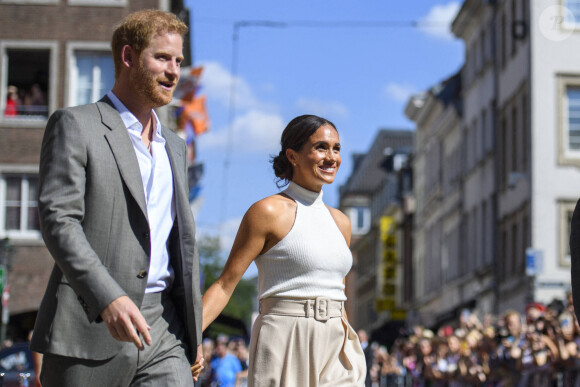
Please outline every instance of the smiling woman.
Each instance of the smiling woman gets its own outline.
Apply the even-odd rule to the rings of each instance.
[[[290,148],[286,150],[286,157],[292,163],[294,168],[292,181],[301,186],[316,192],[320,192],[323,184],[329,184],[333,182],[341,162],[339,136],[335,127],[329,124],[325,124],[315,131],[298,152]]]
[[[294,119],[286,126],[281,139],[282,149],[272,161],[274,170],[280,186],[288,184],[288,189],[254,203],[244,215],[228,260],[220,277],[203,296],[203,330],[207,327],[222,311],[251,262],[255,262],[258,269],[259,315],[252,329],[248,378],[249,386],[284,385],[318,386],[329,385],[360,386],[364,384],[365,373],[365,359],[357,336],[348,322],[344,309],[344,278],[352,266],[352,256],[349,249],[350,237],[350,222],[342,212],[325,205],[322,199],[322,186],[333,182],[341,162],[339,133],[329,120],[312,115],[302,115]]]

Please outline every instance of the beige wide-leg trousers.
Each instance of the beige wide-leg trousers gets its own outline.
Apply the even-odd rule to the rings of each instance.
[[[366,371],[365,358],[357,335],[344,316],[344,303],[323,298],[308,300],[267,298],[260,301],[260,314],[255,321],[251,336],[248,387],[321,387],[326,386],[339,387],[343,386],[354,387],[364,386]]]

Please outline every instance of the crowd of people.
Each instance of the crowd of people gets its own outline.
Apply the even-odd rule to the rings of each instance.
[[[198,379],[197,387],[213,387],[217,386],[230,387],[245,387],[247,382],[247,377],[249,357],[249,351],[245,340],[239,337],[231,338],[223,334],[218,336],[215,340],[208,338],[204,339],[202,346],[204,361],[204,368]]]
[[[480,319],[468,310],[462,312],[455,326],[445,325],[434,331],[416,325],[407,333],[398,337],[389,349],[376,343],[364,344],[368,367],[366,386],[376,387],[391,386],[448,386],[452,387],[469,386],[580,386],[580,326],[576,318],[570,295],[567,304],[558,300],[546,305],[536,302],[528,303],[524,315],[512,309],[499,317],[488,315]],[[359,336],[364,338],[365,332],[359,332]]]
[[[39,84],[35,83],[34,82],[28,90],[19,88],[13,85],[8,86],[7,91],[6,104],[4,112],[5,117],[13,118],[17,116],[26,115],[36,115],[47,116],[48,112],[46,97]]]

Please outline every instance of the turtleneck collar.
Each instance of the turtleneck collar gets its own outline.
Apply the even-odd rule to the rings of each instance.
[[[292,181],[290,181],[288,186],[284,192],[289,196],[294,199],[305,205],[311,206],[312,205],[319,205],[324,206],[322,199],[323,195],[323,191],[317,192],[311,191],[297,184]]]

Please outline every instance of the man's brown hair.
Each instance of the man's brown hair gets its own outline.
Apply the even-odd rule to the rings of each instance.
[[[115,28],[112,38],[112,51],[115,68],[115,78],[117,78],[120,72],[122,64],[121,55],[122,48],[126,45],[130,45],[140,59],[141,54],[149,45],[153,37],[156,35],[167,33],[177,33],[183,36],[188,30],[187,25],[171,13],[153,9],[148,9],[131,13],[122,20]]]

